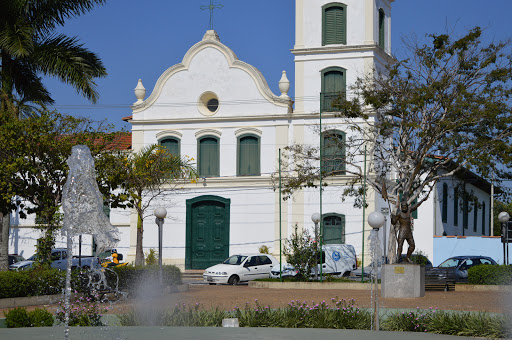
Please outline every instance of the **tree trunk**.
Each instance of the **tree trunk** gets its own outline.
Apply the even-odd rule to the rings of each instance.
[[[10,217],[9,213],[5,215],[0,212],[0,226],[1,230],[0,235],[0,271],[4,271],[8,270],[8,255],[9,237]]]
[[[390,264],[397,263],[398,258],[396,253],[397,249],[397,239],[398,225],[391,225],[388,246],[388,252],[387,256]]]
[[[143,243],[143,222],[140,216],[138,216],[137,229],[136,251],[135,261],[135,265],[144,265]]]

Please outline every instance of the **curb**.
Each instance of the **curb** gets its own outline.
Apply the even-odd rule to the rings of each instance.
[[[358,290],[370,290],[370,284],[368,283],[335,282],[326,282],[322,283],[316,282],[277,282],[255,281],[249,281],[249,287],[256,288],[279,289],[335,289]],[[479,285],[457,284],[455,286],[455,291],[464,292],[497,292],[512,293],[512,285]],[[379,289],[382,287],[379,283]]]
[[[256,288],[281,289],[336,289],[359,290],[370,290],[372,284],[368,283],[362,283],[340,282],[326,282],[322,283],[314,282],[277,282],[255,281],[249,281],[249,287]],[[379,290],[382,285],[379,284]]]

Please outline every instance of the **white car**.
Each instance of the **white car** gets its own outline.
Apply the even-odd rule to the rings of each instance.
[[[221,283],[227,283],[233,285],[235,285],[239,283],[262,278],[268,278],[270,274],[271,269],[280,263],[271,255],[265,254],[238,254],[231,256],[222,263],[211,267],[207,268],[203,274],[203,280],[211,285]]]

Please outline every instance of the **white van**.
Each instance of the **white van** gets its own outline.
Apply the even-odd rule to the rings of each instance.
[[[352,245],[344,244],[329,244],[322,246],[324,263],[318,264],[317,269],[320,276],[320,265],[322,266],[322,275],[328,275],[337,277],[341,277],[350,275],[350,272],[357,269],[357,262],[355,249]],[[282,268],[282,277],[290,277],[294,276],[298,273],[293,266],[287,263],[283,263]],[[270,274],[270,278],[280,278],[280,266],[278,265],[273,267]],[[315,277],[315,270],[313,267],[311,275]]]

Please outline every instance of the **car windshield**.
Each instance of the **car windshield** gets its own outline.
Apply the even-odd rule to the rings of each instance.
[[[459,264],[461,260],[459,259],[451,258],[446,260],[439,265],[439,267],[457,267]]]
[[[36,261],[37,259],[37,255],[34,255],[29,258],[27,259],[31,261]]]
[[[244,255],[234,255],[232,256],[231,256],[223,262],[223,264],[234,265],[239,265],[248,257]]]

